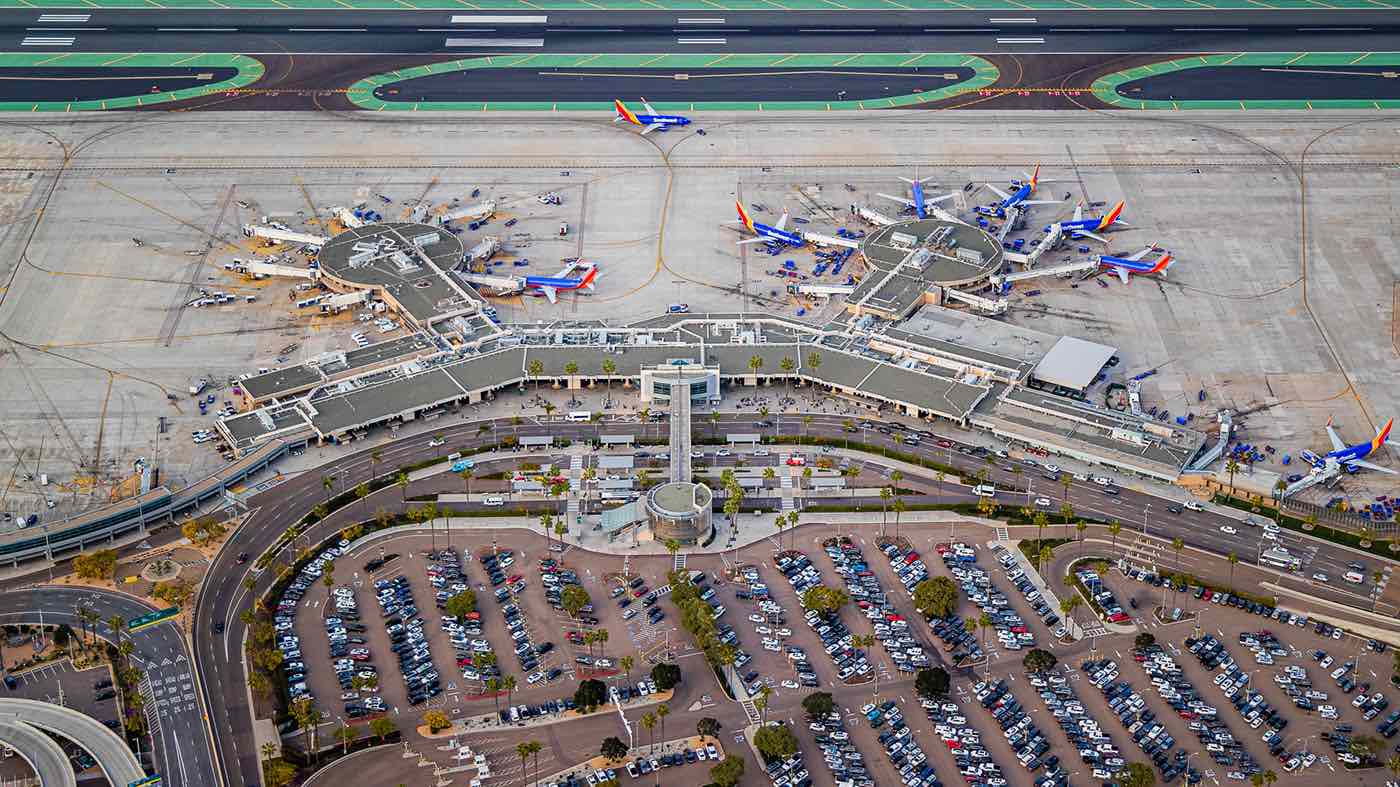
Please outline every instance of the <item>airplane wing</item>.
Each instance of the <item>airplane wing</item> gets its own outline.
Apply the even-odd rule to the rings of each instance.
[[[569,262],[555,274],[552,278],[565,279],[569,277],[579,264],[578,262]]]
[[[774,228],[781,231],[785,229],[789,219],[789,213],[785,210],[784,210],[779,220],[774,226]]]
[[[1061,200],[1024,200],[1016,204],[1021,205],[1037,205],[1058,204],[1062,202]]]
[[[1081,239],[1085,237],[1091,238],[1105,244],[1109,242],[1105,237],[1087,230],[1072,230],[1072,236],[1077,239]]]
[[[1114,266],[1113,270],[1124,285],[1129,284],[1129,273],[1126,268],[1119,266]]]
[[[996,194],[1002,199],[1004,200],[1009,198],[1009,194],[1003,191],[992,184],[988,183],[987,182],[986,187]]]
[[[1325,428],[1334,450],[1344,450],[1347,446],[1337,433],[1332,424],[1332,420],[1330,416]]]
[[[880,193],[876,195],[893,201],[898,202],[910,207],[915,207],[913,201],[906,198]]]
[[[549,286],[542,286],[538,288],[551,304],[557,303],[557,292],[556,288]]]
[[[1397,471],[1392,469],[1373,464],[1364,460],[1356,459],[1345,462],[1345,465],[1354,466],[1374,471],[1382,472],[1387,474],[1396,475]]]
[[[1073,221],[1081,221],[1083,218],[1083,203],[1081,202],[1076,204],[1073,216]]]
[[[1133,261],[1141,261],[1146,255],[1154,250],[1154,246],[1149,246],[1139,251],[1134,253],[1125,259]]]
[[[645,108],[646,114],[654,116],[658,114],[654,108],[645,100],[647,99],[642,98],[641,101],[644,108]]]
[[[767,242],[769,239],[761,236],[737,241],[737,245],[744,245]]]
[[[925,198],[925,208],[929,207],[933,205],[953,198],[955,194],[951,192],[950,193],[937,197]]]
[[[663,127],[663,125],[658,123],[653,123],[643,128],[645,129],[641,132],[643,136]]]

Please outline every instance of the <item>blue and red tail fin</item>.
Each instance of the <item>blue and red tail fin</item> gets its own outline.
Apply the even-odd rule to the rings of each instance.
[[[1125,202],[1120,200],[1108,213],[1103,216],[1096,229],[1099,231],[1107,230],[1120,216],[1124,208]]]

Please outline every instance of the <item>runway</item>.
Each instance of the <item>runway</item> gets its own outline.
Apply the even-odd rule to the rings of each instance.
[[[154,94],[209,85],[233,77],[238,71],[231,68],[209,69],[197,67],[181,68],[51,68],[0,69],[0,101],[10,102],[37,101],[87,101],[108,99],[137,94]]]
[[[919,94],[918,77],[895,76],[922,57],[960,54],[993,62],[1001,75],[991,89],[1008,93],[979,108],[1104,108],[1115,99],[1070,101],[1033,95],[1035,91],[1090,90],[1094,80],[1126,68],[1190,56],[1231,58],[1252,53],[1339,53],[1339,64],[1392,50],[1400,24],[1386,9],[1312,10],[1040,10],[1011,13],[995,10],[742,10],[711,14],[650,10],[573,10],[492,14],[423,10],[370,10],[348,7],[341,10],[167,9],[85,9],[83,14],[53,15],[50,9],[0,9],[0,49],[44,56],[34,66],[65,68],[77,53],[112,56],[99,64],[123,65],[136,52],[223,53],[250,56],[266,66],[254,84],[236,84],[243,97],[277,92],[275,100],[183,101],[188,108],[351,109],[355,103],[335,98],[359,80],[380,75],[373,98],[398,102],[594,102],[618,95],[688,103],[838,100],[843,97]],[[664,85],[666,74],[572,77],[550,74],[550,62],[517,62],[511,72],[476,68],[469,79],[396,73],[420,65],[503,55],[533,60],[574,58],[580,70],[593,58],[634,57],[629,68],[653,68],[656,60],[687,58],[686,77]],[[1270,72],[1263,76],[1223,80],[1223,91],[1267,95],[1326,91],[1316,99],[1338,94],[1329,77],[1306,80]],[[15,97],[54,105],[34,109],[71,109],[57,103],[111,91],[105,84],[54,80]],[[1342,77],[1350,82],[1340,95],[1369,96],[1387,87],[1361,84],[1375,78]],[[824,75],[802,75],[807,57],[823,57]],[[1176,96],[1177,81],[1141,89]],[[792,69],[783,76],[752,74],[754,67]],[[924,105],[950,97],[946,93],[899,105]],[[702,67],[714,75],[708,82],[694,77]]]

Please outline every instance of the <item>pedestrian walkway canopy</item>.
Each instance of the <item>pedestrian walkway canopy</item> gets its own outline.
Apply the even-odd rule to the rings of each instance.
[[[1061,337],[1035,368],[1032,377],[1045,383],[1080,392],[1085,390],[1116,352],[1116,348],[1069,336]]]

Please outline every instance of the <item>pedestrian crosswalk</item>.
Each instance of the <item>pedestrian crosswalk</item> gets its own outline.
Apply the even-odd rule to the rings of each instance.
[[[684,570],[687,566],[687,558],[685,552],[678,552],[673,557],[673,569],[677,571]]]

